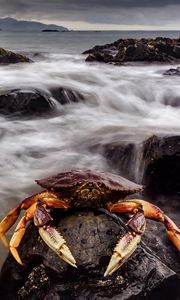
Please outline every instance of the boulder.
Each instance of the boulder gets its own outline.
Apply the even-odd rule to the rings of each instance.
[[[161,137],[153,136],[146,141],[145,140],[143,147],[143,151],[142,162],[144,171],[142,183],[145,185],[145,190],[146,194],[152,197],[163,197],[172,199],[180,206],[180,201],[178,200],[180,195],[180,183],[179,179],[180,169],[180,136],[171,136]],[[172,200],[171,203],[172,206]]]
[[[85,100],[82,94],[75,90],[69,89],[70,88],[58,87],[53,87],[55,88],[50,88],[50,92],[53,98],[54,98],[62,105],[64,105],[70,103],[77,103]]]
[[[171,197],[175,202],[179,203],[180,187],[179,177],[180,171],[180,136],[153,136],[143,142],[138,144],[131,142],[122,142],[110,143],[94,147],[92,151],[101,153],[106,158],[108,165],[120,175],[144,185],[144,195],[155,198],[163,197],[167,198]]]
[[[106,44],[101,46],[95,46],[94,48],[84,51],[83,54],[89,54],[85,61],[96,61],[108,63],[120,64],[123,62],[143,61],[150,62],[162,62],[162,63],[166,62],[170,63],[172,62],[176,62],[180,60],[180,39],[172,39],[158,37],[154,39],[120,39],[110,44]]]
[[[29,58],[23,55],[17,53],[11,52],[13,51],[6,50],[2,48],[0,48],[0,64],[11,64],[23,62],[32,62]]]
[[[24,267],[17,264],[13,258],[9,256],[3,266],[0,276],[0,288],[2,300],[10,299],[14,300],[19,299],[53,300],[96,299],[127,299],[177,299],[178,295],[178,286],[180,282],[175,272],[165,265],[157,256],[153,255],[143,241],[136,251],[128,261],[117,271],[112,276],[106,277],[103,276],[119,234],[122,234],[123,230],[117,220],[99,211],[89,211],[87,210],[62,213],[55,209],[53,215],[54,220],[53,223],[63,235],[77,262],[78,268],[76,269],[68,265],[64,262],[50,249],[47,246],[38,235],[38,231],[33,224],[29,226],[19,248],[19,252],[25,265]]]
[[[52,116],[61,113],[57,106],[58,101],[62,106],[71,102],[76,102],[83,101],[84,97],[78,92],[73,90],[61,87],[53,87],[55,88],[50,88],[49,93],[33,89],[23,90],[17,89],[7,92],[0,94],[0,114],[7,116],[20,117],[27,117],[31,116],[35,117],[40,116]]]
[[[44,114],[50,114],[48,113],[55,109],[55,106],[50,98],[44,95],[37,91],[25,91],[16,89],[6,93],[0,95],[0,114],[7,116],[20,117],[24,116],[25,117],[34,116],[38,116]]]

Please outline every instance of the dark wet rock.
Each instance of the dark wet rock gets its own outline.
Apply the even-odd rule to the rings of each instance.
[[[180,67],[176,67],[178,68],[172,68],[164,72],[164,75],[176,76],[180,76]]]
[[[17,53],[11,52],[13,51],[6,50],[2,48],[0,48],[0,64],[11,64],[23,62],[31,62],[31,60],[27,57],[23,55]]]
[[[110,44],[100,46],[96,46],[93,48],[85,51],[83,54],[88,54],[86,61],[96,61],[108,63],[120,64],[123,62],[138,62],[142,61],[151,62],[159,62],[163,63],[166,62],[170,63],[172,62],[176,62],[180,60],[180,39],[175,39],[163,38],[159,37],[154,39],[120,39]]]
[[[101,149],[97,147],[98,148],[94,151],[100,151],[107,160],[111,168],[115,170],[118,174],[127,178],[133,181],[135,180],[135,175],[134,171],[135,169],[136,151],[136,147],[135,143],[125,143],[121,142],[119,143],[115,142],[117,143],[109,143],[102,146]]]
[[[173,246],[171,242],[167,237],[165,228],[163,224],[151,220],[147,220],[147,227],[146,232],[143,236],[143,240],[147,246],[151,249],[152,253],[156,256],[170,268],[175,272],[176,272],[179,278],[180,278],[180,256],[178,250]],[[168,216],[172,218],[172,219],[178,226],[180,229],[180,219],[178,214],[174,212],[173,213],[169,203],[169,207],[168,209],[166,205],[165,213],[169,215]],[[180,291],[180,287],[179,285],[179,289]]]
[[[140,245],[131,258],[114,275],[104,278],[103,275],[108,263],[114,247],[117,241],[117,237],[122,231],[122,227],[113,219],[106,215],[99,212],[82,211],[62,215],[59,221],[59,212],[56,211],[54,223],[62,233],[66,240],[73,254],[77,261],[78,269],[73,268],[62,261],[58,257],[52,250],[47,247],[38,235],[37,229],[34,225],[30,225],[20,247],[21,256],[25,264],[25,267],[20,267],[11,256],[8,257],[2,269],[0,277],[1,300],[12,299],[12,300],[19,299],[49,299],[54,300],[59,299],[63,300],[80,299],[160,299],[177,299],[179,280],[174,271],[167,267],[160,259],[153,255],[146,245]]]
[[[17,117],[22,116],[36,116],[49,113],[50,112],[55,109],[55,107],[52,100],[48,97],[44,95],[37,91],[12,90],[12,91],[5,93],[0,95],[0,114]]]
[[[66,88],[60,87],[55,87],[51,89],[50,90],[51,94],[59,103],[63,105],[66,104],[74,102],[76,103],[79,102],[84,101],[84,98],[82,94],[81,94],[77,91]]]
[[[169,95],[167,94],[164,98],[163,104],[168,105],[174,107],[179,107],[180,105],[180,96],[174,95]]]
[[[153,136],[144,143],[142,160],[144,172],[143,183],[145,186],[146,195],[147,194],[153,197],[168,197],[178,199],[180,195],[180,182],[179,178],[180,170],[180,136],[162,137]],[[180,208],[180,200],[179,203]]]
[[[43,116],[52,116],[61,113],[60,109],[57,108],[58,101],[62,106],[71,102],[78,102],[84,99],[82,95],[78,92],[66,88],[58,87],[50,89],[49,93],[33,89],[25,90],[16,89],[11,91],[0,94],[0,114],[7,116],[20,117],[24,116],[25,117],[34,116],[32,117]]]
[[[123,142],[110,143],[95,147],[92,151],[101,153],[107,160],[108,165],[118,174],[138,183],[144,185],[144,194],[156,198],[161,197],[177,199],[180,195],[180,176],[179,178],[180,170],[180,136],[167,136],[161,137],[153,136],[141,143]],[[179,205],[180,205],[180,201],[176,201]]]

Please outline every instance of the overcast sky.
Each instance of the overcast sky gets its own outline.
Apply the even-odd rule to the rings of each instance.
[[[21,0],[0,0],[0,17],[14,17],[18,19],[29,20],[34,20],[46,23],[54,23],[68,27],[70,29],[80,29],[84,30],[91,29],[121,30],[126,29],[135,29],[145,30],[162,29],[166,30],[169,29],[180,29],[180,0],[98,0]]]

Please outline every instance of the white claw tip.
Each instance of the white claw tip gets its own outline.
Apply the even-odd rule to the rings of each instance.
[[[121,265],[121,258],[120,256],[116,251],[112,256],[108,266],[105,273],[104,272],[104,277],[107,277],[105,276],[110,275],[116,271]]]

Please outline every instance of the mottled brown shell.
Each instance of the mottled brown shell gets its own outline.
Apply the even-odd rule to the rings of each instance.
[[[135,184],[135,183],[128,180],[123,177],[111,173],[105,172],[94,171],[86,170],[72,170],[72,171],[60,173],[54,176],[49,177],[41,180],[36,180],[37,183],[44,188],[57,190],[66,189],[73,187],[79,184],[79,183],[90,182],[96,182],[96,183],[104,185],[109,190],[111,190],[117,192],[121,192],[128,195],[129,194],[139,192],[143,190],[143,186],[141,185]]]

